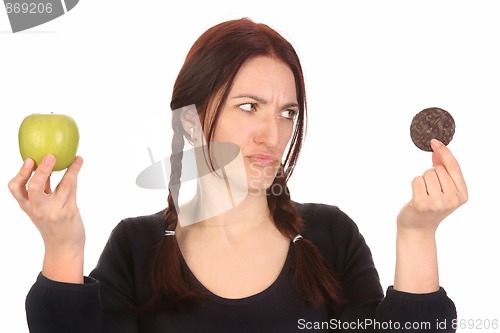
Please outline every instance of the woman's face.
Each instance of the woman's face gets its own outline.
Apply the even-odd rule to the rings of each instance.
[[[296,94],[295,78],[290,68],[280,60],[270,57],[260,56],[249,60],[241,67],[234,80],[225,102],[222,106],[213,141],[234,143],[240,147],[246,170],[249,192],[256,194],[265,194],[265,190],[271,185],[279,169],[283,156],[293,132],[295,115],[299,110]],[[270,189],[276,191],[285,189]]]

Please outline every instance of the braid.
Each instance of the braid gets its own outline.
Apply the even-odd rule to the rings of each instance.
[[[198,298],[198,294],[191,286],[186,278],[181,265],[182,256],[176,240],[175,236],[165,236],[157,246],[155,258],[153,264],[152,280],[153,286],[153,296],[148,305],[154,308],[161,306],[166,306],[173,309],[178,309],[193,300]],[[184,143],[184,131],[180,119],[180,112],[173,112],[172,125],[174,132],[172,142],[172,153],[170,158],[171,170],[169,185],[168,206],[164,214],[164,223],[165,231],[175,231],[178,221],[178,213],[176,207],[179,195]]]
[[[341,295],[341,288],[339,283],[321,255],[317,247],[309,240],[302,238],[294,244],[294,252],[295,256],[293,278],[293,282],[298,293],[309,303],[315,306],[326,306],[333,309],[343,302]],[[288,238],[292,239],[303,231],[304,226],[290,197],[282,166],[281,167],[268,193],[268,207],[272,213],[275,224],[279,231]],[[280,187],[278,195],[272,193],[273,187]]]
[[[182,172],[182,161],[184,145],[184,136],[183,134],[184,130],[180,118],[180,112],[175,112],[174,110],[172,120],[173,135],[171,147],[172,152],[170,158],[170,176],[168,188],[169,189],[168,202],[168,207],[165,213],[165,230],[175,231],[178,220],[177,212],[175,204],[178,200],[179,193],[181,184],[180,180]]]

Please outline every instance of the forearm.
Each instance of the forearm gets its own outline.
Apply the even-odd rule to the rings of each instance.
[[[434,233],[402,230],[398,228],[396,244],[396,265],[395,272],[394,289],[401,291],[420,294],[434,292],[439,289],[439,279],[437,253],[437,248]]]
[[[82,284],[84,281],[83,273],[84,259],[84,249],[82,248],[68,250],[56,249],[52,249],[46,246],[42,270],[42,274],[48,279],[59,282],[74,283]]]
[[[50,224],[51,228],[47,228],[42,235],[44,241],[45,251],[42,270],[42,274],[47,278],[53,281],[61,282],[82,284],[84,281],[84,250],[86,237],[82,220],[77,210],[77,213],[74,218],[68,218],[60,219],[65,222],[57,222]],[[57,225],[57,229],[51,226]]]

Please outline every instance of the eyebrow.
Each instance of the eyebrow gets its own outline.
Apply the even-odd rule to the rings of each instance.
[[[254,100],[262,104],[267,104],[268,102],[268,101],[264,99],[254,95],[248,94],[241,94],[243,95],[239,95],[230,97],[232,99],[245,98],[249,98]],[[290,102],[292,103],[286,103],[286,104],[281,107],[283,108],[289,108],[294,107],[298,108],[299,107],[298,103]]]

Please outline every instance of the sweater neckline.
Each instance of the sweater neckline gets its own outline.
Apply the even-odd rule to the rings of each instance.
[[[241,298],[225,298],[214,293],[204,286],[196,277],[187,264],[181,251],[181,264],[182,268],[188,274],[188,278],[193,281],[197,288],[208,294],[208,299],[214,302],[227,305],[243,305],[253,303],[259,301],[268,297],[284,283],[291,264],[293,253],[292,249],[294,244],[290,241],[290,242],[286,258],[282,268],[278,276],[273,283],[263,290],[253,295]]]

